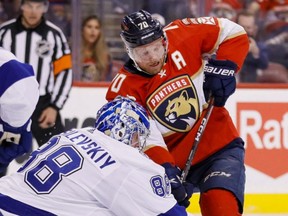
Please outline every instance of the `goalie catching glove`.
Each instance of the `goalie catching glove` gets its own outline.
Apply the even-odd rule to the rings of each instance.
[[[179,205],[183,206],[186,208],[190,205],[190,201],[189,200],[191,197],[193,193],[193,188],[194,188],[192,184],[186,182],[182,184],[180,180],[181,172],[181,171],[178,167],[174,166],[173,166],[169,163],[165,163],[161,165],[165,168],[166,175],[167,175],[171,186],[172,192]]]
[[[224,106],[229,96],[233,94],[235,91],[236,87],[236,83],[235,74],[237,69],[237,65],[233,62],[229,60],[221,60],[209,59],[207,64],[205,65],[204,70],[205,79],[204,80],[203,88],[206,100],[206,102],[209,98],[211,93],[214,98],[215,98],[214,105],[220,107]]]
[[[0,118],[0,172],[4,171],[12,160],[24,154],[29,152],[32,147],[32,135],[30,129],[31,124],[31,120],[30,120],[23,126],[19,128],[17,128],[13,127],[6,123]]]

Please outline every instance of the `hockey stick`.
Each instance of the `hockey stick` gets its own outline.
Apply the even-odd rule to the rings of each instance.
[[[186,178],[190,169],[194,156],[202,137],[209,119],[211,113],[213,109],[214,99],[214,97],[210,97],[209,105],[199,127],[195,137],[194,140],[191,150],[186,162],[185,167],[181,174],[180,180],[182,183],[186,181]]]

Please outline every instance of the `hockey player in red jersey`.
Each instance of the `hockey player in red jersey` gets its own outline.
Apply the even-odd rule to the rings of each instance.
[[[145,153],[156,162],[164,166],[171,181],[173,193],[178,202],[187,207],[190,194],[183,192],[183,186],[177,177],[179,173],[176,168],[184,169],[185,163],[191,150],[194,139],[206,109],[210,93],[214,98],[214,107],[204,133],[193,160],[192,165],[186,180],[200,190],[200,204],[202,216],[224,216],[241,215],[243,211],[245,178],[244,155],[244,144],[237,131],[228,112],[224,106],[229,96],[234,93],[236,86],[235,73],[240,69],[248,51],[249,41],[246,33],[242,27],[228,19],[208,17],[194,18],[186,18],[172,22],[164,28],[144,10],[124,16],[121,26],[122,30],[121,36],[130,58],[115,77],[109,87],[106,97],[109,101],[118,95],[129,96],[147,108],[152,118],[151,123],[151,134],[147,141],[147,146]]]

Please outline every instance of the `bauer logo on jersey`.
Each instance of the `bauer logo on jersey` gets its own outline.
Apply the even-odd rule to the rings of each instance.
[[[52,51],[52,47],[50,43],[48,41],[44,40],[41,40],[37,42],[36,53],[40,56],[38,57],[44,58],[51,55]]]
[[[147,106],[149,110],[152,114],[154,118],[166,127],[174,131],[181,132],[185,132],[189,131],[191,127],[199,117],[199,107],[198,98],[193,84],[188,75],[182,75],[184,76],[177,77],[167,82],[162,85],[148,98],[147,102]]]

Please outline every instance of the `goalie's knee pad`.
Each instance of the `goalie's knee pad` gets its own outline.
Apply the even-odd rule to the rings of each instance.
[[[201,212],[203,216],[239,216],[243,215],[239,212],[239,207],[237,198],[229,191],[221,189],[211,189],[206,192],[201,194],[200,201]]]

